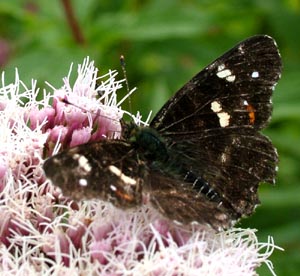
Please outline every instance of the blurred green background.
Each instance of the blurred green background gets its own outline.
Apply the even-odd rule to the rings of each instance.
[[[69,1],[24,1],[0,1],[0,66],[5,72],[6,83],[13,81],[16,66],[22,79],[29,87],[32,79],[38,79],[38,87],[47,87],[44,82],[48,81],[56,87],[62,86],[62,77],[66,76],[71,62],[77,65],[87,56],[94,60],[101,73],[106,73],[108,69],[120,69],[119,57],[122,53],[126,58],[126,68],[130,87],[139,87],[133,98],[133,111],[140,110],[145,118],[151,109],[155,113],[170,96],[196,73],[213,60],[240,41],[252,35],[260,33],[269,34],[275,38],[281,51],[284,67],[283,73],[274,95],[274,113],[272,121],[265,133],[270,136],[279,151],[280,159],[278,179],[276,187],[264,185],[260,190],[262,204],[251,218],[243,220],[242,227],[257,228],[260,241],[266,241],[268,235],[273,236],[277,245],[284,248],[285,252],[277,251],[271,257],[277,275],[300,275],[300,91],[300,0],[275,1],[267,0],[242,1],[238,0],[216,1],[194,1],[190,0],[174,1],[169,0],[137,1],[112,0],[108,1],[87,0]],[[258,270],[260,275],[271,275],[265,265]],[[125,88],[121,93],[120,98],[127,92]],[[69,16],[73,10],[74,17]]]

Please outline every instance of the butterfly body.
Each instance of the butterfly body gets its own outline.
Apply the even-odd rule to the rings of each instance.
[[[149,167],[153,171],[159,171],[163,174],[178,179],[182,184],[191,186],[194,191],[206,195],[209,200],[220,201],[220,197],[200,175],[196,175],[193,171],[190,170],[188,164],[192,161],[185,160],[180,151],[174,151],[170,150],[171,147],[167,144],[155,129],[148,127],[139,127],[135,125],[130,135],[131,136],[126,138],[131,142],[132,147],[137,151],[139,159],[143,160]]]
[[[270,118],[272,109],[271,98],[272,93],[281,73],[281,59],[275,42],[270,36],[258,35],[243,41],[202,70],[181,88],[159,111],[148,127],[139,127],[133,123],[123,124],[123,134],[121,140],[106,140],[95,143],[82,145],[62,152],[45,161],[44,168],[46,175],[67,194],[76,199],[96,197],[109,201],[121,208],[130,208],[142,204],[142,195],[147,193],[152,204],[159,212],[170,219],[184,224],[195,222],[207,224],[218,230],[231,227],[238,218],[252,214],[259,201],[257,191],[260,182],[274,183],[278,158],[276,150],[268,138],[258,132],[266,126]]]

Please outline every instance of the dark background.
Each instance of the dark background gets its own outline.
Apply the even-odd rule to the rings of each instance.
[[[272,121],[265,133],[271,138],[278,149],[280,157],[279,173],[276,187],[264,185],[260,190],[262,204],[251,218],[243,220],[241,226],[255,228],[260,241],[266,241],[269,234],[273,236],[277,245],[284,248],[284,252],[276,250],[271,259],[278,275],[299,275],[300,271],[300,93],[300,2],[296,0],[276,1],[267,0],[245,1],[236,0],[218,1],[179,1],[169,0],[135,1],[113,0],[108,1],[88,0],[72,1],[71,7],[69,1],[23,1],[0,1],[0,66],[5,72],[6,84],[14,80],[15,66],[19,69],[20,79],[30,86],[31,78],[37,79],[39,88],[47,87],[44,82],[48,81],[56,87],[62,86],[62,77],[66,76],[72,61],[76,67],[87,56],[94,60],[102,75],[110,68],[120,70],[119,55],[124,54],[126,58],[126,68],[130,87],[139,87],[133,98],[133,113],[140,109],[145,119],[150,109],[155,113],[170,96],[196,73],[209,63],[240,41],[255,34],[262,33],[271,35],[276,39],[283,59],[284,69],[281,80],[276,88],[273,100],[274,112]],[[264,266],[257,271],[262,275],[271,275]],[[66,15],[71,11],[75,14],[73,20]],[[120,94],[120,99],[126,92],[125,88]],[[74,24],[72,28],[70,22]]]

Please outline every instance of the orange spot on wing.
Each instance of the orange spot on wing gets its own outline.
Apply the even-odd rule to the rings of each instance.
[[[123,191],[117,190],[115,192],[118,197],[122,198],[122,199],[130,202],[134,200],[134,197],[128,194],[121,192]]]
[[[252,126],[255,122],[255,110],[253,106],[249,104],[246,106],[247,113],[248,111],[249,121],[251,125],[252,123]]]

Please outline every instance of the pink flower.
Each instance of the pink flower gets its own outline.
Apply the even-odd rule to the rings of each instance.
[[[257,267],[265,262],[273,273],[272,265],[268,258],[276,247],[271,237],[266,244],[258,242],[253,230],[235,229],[219,233],[200,225],[178,226],[159,215],[156,211],[146,204],[135,210],[125,212],[116,208],[109,203],[98,200],[75,202],[65,196],[44,177],[42,166],[43,160],[59,150],[90,142],[119,137],[121,130],[120,120],[123,114],[116,100],[116,92],[121,86],[121,82],[116,80],[116,72],[111,71],[103,77],[97,78],[97,70],[87,58],[78,69],[78,78],[73,86],[69,83],[69,79],[65,77],[63,87],[57,89],[53,88],[53,95],[46,92],[42,101],[36,101],[37,91],[34,81],[31,88],[27,88],[19,79],[17,74],[15,83],[0,88],[0,121],[1,125],[0,140],[1,144],[0,157],[0,271],[6,275],[69,275],[235,275],[254,275]],[[136,121],[140,121],[140,117],[131,115]],[[96,85],[96,80],[101,81],[100,85]],[[26,98],[26,105],[21,101]]]

